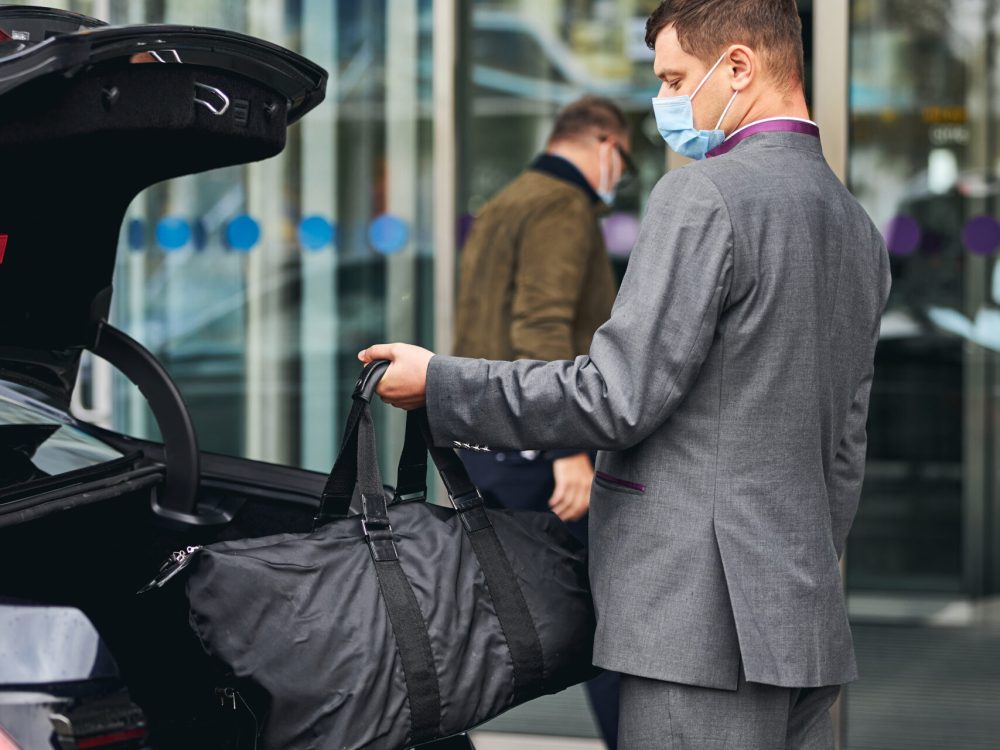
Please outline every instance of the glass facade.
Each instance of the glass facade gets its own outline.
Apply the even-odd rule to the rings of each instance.
[[[893,290],[882,326],[869,419],[869,459],[864,493],[847,552],[847,577],[863,678],[851,692],[848,711],[849,747],[910,748],[995,746],[1000,726],[997,655],[1000,633],[996,594],[1000,593],[1000,489],[997,478],[1000,353],[1000,226],[997,202],[998,130],[996,33],[1000,26],[1000,4],[992,0],[852,0],[850,30],[849,185],[882,230],[891,255]]]
[[[306,56],[330,71],[326,102],[289,130],[285,152],[265,162],[187,177],[152,187],[133,202],[121,234],[113,321],[154,352],[178,382],[193,415],[203,449],[328,472],[359,367],[355,354],[368,343],[393,339],[433,345],[431,210],[432,201],[431,0],[367,0],[363,3],[320,0],[228,0],[206,3],[182,0],[155,2],[70,2],[68,7],[118,23],[179,23],[221,27],[267,39]],[[143,437],[156,431],[139,392],[116,375],[112,382],[111,422],[115,428]],[[381,427],[399,426],[401,415],[379,408]],[[383,429],[387,469],[398,429]]]
[[[998,491],[995,474],[997,434],[995,397],[1000,336],[1000,270],[994,260],[1000,245],[1000,225],[996,218],[997,120],[994,35],[1000,16],[995,2],[933,2],[854,2],[852,43],[850,185],[884,233],[892,257],[894,288],[884,322],[877,364],[878,380],[872,404],[868,481],[849,562],[851,587],[958,593],[974,597],[997,593],[999,584]]]
[[[132,204],[121,233],[113,321],[153,351],[176,379],[191,409],[203,449],[328,471],[358,369],[355,354],[369,342],[402,340],[440,349],[450,327],[450,271],[478,208],[520,172],[541,149],[559,107],[586,92],[610,96],[623,107],[632,126],[632,147],[641,173],[603,221],[607,245],[619,275],[623,273],[648,193],[668,163],[648,105],[657,88],[643,40],[644,22],[655,0],[50,0],[49,4],[121,23],[162,22],[216,26],[262,37],[303,54],[330,71],[326,102],[290,129],[286,151],[269,161],[175,180],[149,189]],[[892,256],[894,290],[883,322],[871,408],[868,477],[846,558],[847,581],[863,680],[848,692],[846,747],[887,749],[996,747],[1000,727],[1000,458],[1000,245],[997,47],[1000,0],[821,0],[849,7],[849,95],[845,100],[849,185],[884,233]],[[141,437],[155,437],[155,425],[137,390],[100,363],[88,361],[77,409],[89,419]],[[493,725],[493,729],[595,737],[580,691],[525,705]],[[389,476],[402,434],[400,413],[378,407],[384,475]],[[824,81],[821,60],[812,60],[813,1],[802,2],[809,95]],[[438,94],[442,45],[456,61],[450,99]],[[440,133],[453,133],[454,170],[441,153]],[[442,34],[441,8],[455,14]]]

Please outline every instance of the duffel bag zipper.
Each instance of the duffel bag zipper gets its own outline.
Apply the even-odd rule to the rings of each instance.
[[[173,552],[161,566],[156,576],[136,593],[142,594],[154,588],[162,588],[168,581],[174,577],[190,564],[194,557],[194,553],[202,549],[202,545],[193,545]]]
[[[253,746],[254,750],[258,747],[261,726],[257,716],[250,704],[240,692],[234,687],[228,684],[221,687],[214,687],[215,696],[220,700],[220,707],[224,709],[230,708],[235,712],[241,705],[253,722]],[[241,737],[239,732],[237,735],[237,746],[242,747]]]

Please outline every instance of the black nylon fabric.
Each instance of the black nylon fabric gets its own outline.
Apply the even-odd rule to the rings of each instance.
[[[515,700],[519,702],[534,697],[535,686],[544,678],[544,662],[540,640],[532,617],[492,524],[470,533],[470,540],[486,579],[511,656],[514,675]]]
[[[187,583],[192,623],[207,651],[227,664],[237,677],[251,679],[272,698],[262,737],[262,747],[316,749],[405,748],[411,744],[409,705],[400,657],[358,517],[333,522],[310,534],[290,534],[211,545],[197,554]],[[515,705],[513,666],[508,646],[472,545],[455,511],[423,503],[404,503],[388,508],[400,562],[416,596],[427,628],[441,695],[441,737],[471,728]],[[594,621],[583,549],[552,514],[487,511],[511,563],[538,632],[547,674],[534,694],[554,693],[596,674],[591,664]]]

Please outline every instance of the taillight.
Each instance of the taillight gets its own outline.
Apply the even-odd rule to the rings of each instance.
[[[90,748],[103,748],[112,747],[121,743],[125,743],[146,738],[148,732],[143,728],[116,732],[102,735],[97,735],[84,738],[78,738],[76,742],[78,750],[86,750]]]

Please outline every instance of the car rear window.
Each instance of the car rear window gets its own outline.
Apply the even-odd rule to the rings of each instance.
[[[95,466],[121,458],[123,454],[75,426],[70,418],[18,391],[0,383],[0,490],[34,480],[41,479]]]

